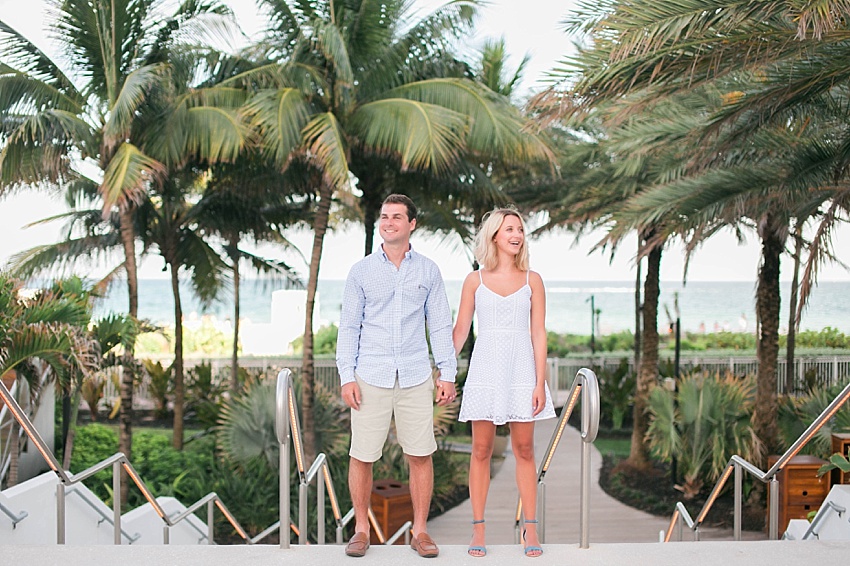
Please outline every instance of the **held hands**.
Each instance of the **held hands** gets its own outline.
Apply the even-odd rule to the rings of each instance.
[[[456,397],[455,383],[439,380],[437,380],[436,404],[439,406],[444,406],[453,402]]]
[[[349,407],[355,410],[359,410],[361,401],[361,392],[359,386],[356,381],[354,382],[347,383],[341,387],[341,395],[344,403]]]
[[[545,391],[545,387],[544,383],[540,383],[534,387],[532,398],[532,404],[533,412],[532,416],[536,416],[545,408],[546,400]]]

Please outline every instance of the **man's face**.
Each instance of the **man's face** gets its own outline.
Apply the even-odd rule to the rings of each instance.
[[[381,211],[379,225],[379,233],[385,243],[390,244],[403,244],[408,242],[410,235],[416,224],[415,220],[408,220],[407,209],[405,205],[398,203],[389,203],[382,206]]]

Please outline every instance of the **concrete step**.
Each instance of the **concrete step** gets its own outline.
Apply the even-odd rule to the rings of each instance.
[[[358,561],[345,557],[342,546],[294,546],[286,551],[272,545],[242,546],[54,546],[6,546],[2,548],[3,564],[50,566],[89,566],[93,564],[119,564],[123,566],[148,566],[152,564],[174,566],[203,566],[233,564],[256,566],[279,566],[289,564],[301,566],[338,566],[342,564],[384,566],[395,566],[399,564],[445,564],[471,566],[512,566],[525,559],[519,545],[490,545],[485,559],[468,556],[465,545],[442,546],[440,556],[433,561],[422,562],[410,548],[403,546],[372,546],[364,558]],[[577,545],[544,545],[544,554],[530,563],[536,566],[574,564],[585,566],[607,566],[623,564],[682,566],[721,565],[774,566],[778,564],[844,564],[850,554],[850,541],[753,541],[733,542],[711,541],[707,542],[623,544],[591,544],[590,549],[579,549]]]

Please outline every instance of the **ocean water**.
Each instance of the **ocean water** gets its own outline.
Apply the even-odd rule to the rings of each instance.
[[[689,282],[685,287],[679,282],[662,282],[659,304],[659,329],[664,328],[668,320],[665,309],[675,318],[675,301],[677,296],[682,327],[686,331],[740,330],[753,331],[755,327],[755,282]],[[634,284],[627,281],[546,281],[547,299],[546,329],[557,332],[589,335],[591,331],[591,296],[595,307],[599,312],[598,321],[601,334],[634,328]],[[801,322],[801,329],[819,330],[828,326],[850,335],[850,282],[822,282],[815,288]],[[139,282],[140,316],[157,323],[168,324],[173,321],[173,302],[169,280],[147,279]],[[248,280],[242,284],[241,316],[254,322],[265,323],[270,322],[271,294],[277,287],[260,280]],[[322,324],[338,323],[344,280],[321,280],[319,284],[319,317]],[[232,317],[232,304],[229,296],[204,309],[193,296],[188,285],[181,292],[184,315],[188,317],[212,315],[221,321]],[[114,284],[96,307],[96,313],[101,315],[107,312],[127,312],[126,286],[120,281]],[[455,312],[459,302],[462,281],[446,281],[446,288],[450,306]],[[790,284],[784,282],[782,289],[780,326],[783,331],[787,328]]]

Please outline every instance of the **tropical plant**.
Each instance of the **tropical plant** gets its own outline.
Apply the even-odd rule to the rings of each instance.
[[[548,148],[523,130],[524,123],[504,99],[453,72],[439,73],[434,69],[453,67],[454,61],[446,57],[452,36],[466,30],[477,5],[472,1],[453,1],[418,21],[412,18],[411,3],[400,0],[380,3],[288,0],[263,2],[271,23],[263,45],[271,61],[231,79],[231,83],[260,88],[246,109],[259,133],[264,155],[282,169],[295,159],[310,164],[306,178],[316,195],[312,225],[314,233],[308,280],[302,370],[305,392],[303,404],[305,443],[308,454],[315,455],[313,400],[314,377],[312,324],[321,254],[333,196],[348,193],[352,172],[364,196],[373,190],[369,172],[366,157],[386,157],[396,171],[421,171],[448,177],[464,152],[501,155],[519,162],[548,154]]]
[[[661,95],[691,93],[712,87],[719,89],[723,103],[716,105],[702,127],[701,140],[716,144],[693,163],[692,171],[708,172],[678,184],[676,193],[663,189],[652,196],[655,204],[666,203],[671,206],[646,206],[657,215],[687,214],[693,222],[690,229],[703,233],[694,239],[695,243],[712,234],[720,221],[738,231],[741,224],[750,224],[760,237],[763,252],[756,301],[760,327],[758,392],[754,426],[772,450],[776,441],[776,367],[779,296],[779,258],[788,234],[818,214],[817,225],[802,279],[796,313],[797,322],[815,280],[818,263],[831,257],[831,228],[847,210],[846,139],[846,65],[836,63],[846,57],[843,18],[832,15],[847,12],[839,2],[794,7],[773,1],[749,5],[731,2],[714,3],[701,0],[666,5],[660,9],[653,2],[584,2],[568,24],[570,30],[586,32],[593,45],[580,50],[567,74],[575,84],[568,103],[561,107],[569,113],[630,95],[636,102],[627,114],[640,112]]]
[[[275,379],[261,378],[247,380],[240,394],[224,403],[220,411],[219,424],[216,434],[218,448],[231,460],[238,462],[246,462],[256,459],[262,459],[275,468],[278,463],[278,443],[275,431]],[[320,442],[321,452],[337,456],[345,453],[348,431],[348,411],[337,397],[317,382],[316,389],[317,429],[317,438]],[[300,380],[292,380],[297,405],[303,417],[302,399],[304,388]]]
[[[222,401],[222,396],[226,389],[213,374],[211,363],[200,363],[188,370],[186,405],[187,414],[194,415],[195,419],[209,429],[216,425]]]
[[[786,395],[779,399],[778,418],[778,426],[781,451],[787,450],[823,411],[841,391],[843,387],[839,384],[828,388],[814,387],[807,394],[799,396]],[[839,432],[850,432],[850,407],[845,405],[824,425],[802,450],[803,453],[814,455],[821,458],[828,458],[831,452],[831,434]]]
[[[676,392],[658,387],[653,390],[649,398],[650,425],[647,434],[648,444],[653,454],[664,461],[676,460],[684,480],[674,487],[683,492],[685,499],[691,499],[698,494],[706,482],[713,482],[720,476],[731,457],[736,454],[748,460],[758,457],[762,446],[750,423],[754,398],[754,380],[750,377],[743,380],[731,375],[692,373],[681,378]]]
[[[148,359],[144,359],[142,363],[149,380],[149,394],[154,402],[154,416],[158,419],[163,419],[167,417],[168,413],[168,404],[170,395],[172,391],[172,370],[171,366],[165,368],[160,361],[154,362]]]
[[[611,370],[597,367],[593,368],[599,381],[600,393],[601,411],[603,418],[610,418],[612,429],[617,430],[622,429],[624,420],[632,405],[636,382],[636,375],[630,370],[628,359],[623,358],[615,369]]]
[[[81,181],[98,187],[104,215],[116,214],[128,288],[130,317],[138,318],[138,292],[136,262],[136,205],[143,199],[149,183],[164,173],[163,164],[142,149],[134,131],[150,92],[168,82],[170,56],[181,41],[216,36],[222,20],[216,17],[230,12],[217,3],[182,2],[171,17],[162,14],[163,0],[56,0],[49,20],[66,58],[67,68],[51,60],[42,50],[0,20],[0,146],[0,192],[29,185],[37,186],[66,185]],[[133,344],[125,349],[125,369],[121,389],[121,451],[130,457],[132,440]],[[187,147],[220,149],[220,144],[196,135],[168,148],[182,154]],[[200,113],[187,112],[182,121],[165,124],[175,126],[203,123],[205,119],[191,120]],[[92,181],[83,171],[95,167],[99,181]],[[175,138],[161,138],[160,143],[171,143]],[[188,136],[189,128],[180,131]]]

